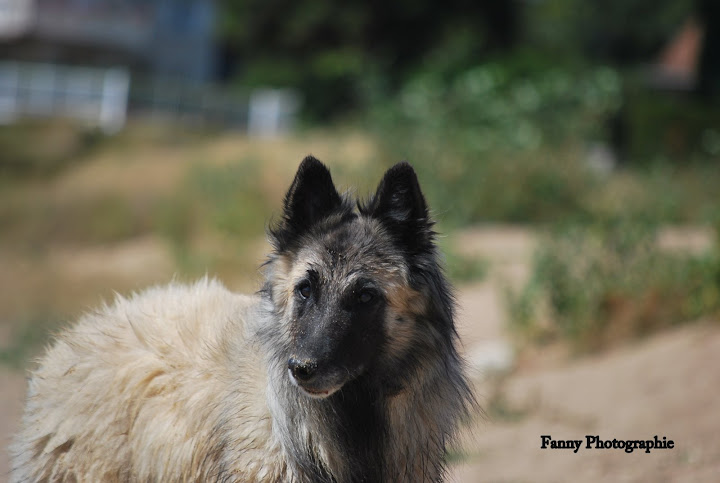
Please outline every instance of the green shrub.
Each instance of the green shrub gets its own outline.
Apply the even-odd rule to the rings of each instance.
[[[203,223],[209,222],[214,228],[226,235],[244,239],[257,237],[263,233],[265,221],[270,213],[271,202],[267,198],[267,193],[263,188],[260,164],[253,160],[242,160],[240,162],[218,167],[199,165],[189,175],[190,195],[197,203],[196,209]]]
[[[181,189],[172,197],[158,204],[155,216],[157,229],[173,242],[184,243],[196,232],[218,233],[226,237],[245,240],[255,238],[263,233],[265,221],[270,216],[272,204],[264,187],[260,164],[253,160],[242,160],[238,162],[218,166],[198,163],[190,171]]]
[[[610,67],[562,66],[537,56],[518,54],[500,61],[489,62],[448,77],[425,71],[406,84],[394,100],[377,104],[368,117],[387,159],[408,159],[416,168],[423,184],[431,206],[443,208],[439,220],[452,226],[481,222],[554,223],[560,220],[585,221],[625,217],[652,222],[714,223],[720,216],[720,199],[716,195],[720,177],[720,166],[716,163],[688,163],[697,151],[704,156],[720,154],[720,130],[708,123],[713,109],[697,106],[690,111],[667,96],[653,109],[642,109],[642,102],[623,106],[624,78]],[[608,145],[619,118],[631,128],[627,159],[612,171],[597,170],[588,162],[592,145]],[[662,157],[647,155],[646,145],[656,145],[655,152],[672,153]],[[675,151],[663,147],[677,144]],[[667,125],[678,127],[667,132]]]
[[[676,164],[680,162],[684,164],[691,160],[716,162],[720,153],[720,112],[715,104],[688,94],[683,95],[654,91],[642,85],[628,90],[622,115],[628,141],[627,158],[631,163],[641,165],[651,164],[659,160]]]
[[[461,254],[448,243],[444,242],[444,239],[440,239],[439,244],[444,257],[444,262],[445,269],[449,277],[456,283],[481,281],[487,276],[489,269],[489,261],[483,258],[473,257]]]
[[[421,179],[437,180],[425,187],[432,206],[443,206],[443,220],[455,225],[481,221],[547,222],[562,218],[584,216],[584,195],[596,181],[582,161],[586,139],[603,139],[604,120],[619,107],[620,77],[610,68],[577,69],[551,67],[532,56],[519,55],[503,62],[492,62],[470,69],[448,79],[429,73],[421,74],[403,88],[395,101],[379,104],[369,117],[390,159],[405,158],[413,162]]]
[[[530,279],[520,292],[511,296],[509,302],[512,323],[519,332],[534,339],[559,337],[571,341],[580,349],[597,349],[617,341],[642,335],[661,327],[692,320],[720,309],[720,284],[717,277],[719,262],[718,251],[701,256],[664,252],[657,247],[654,229],[649,225],[623,221],[591,225],[568,225],[546,236],[536,254]]]
[[[30,360],[39,353],[45,343],[50,339],[52,332],[62,326],[61,317],[49,315],[45,313],[39,312],[39,313],[29,316],[15,324],[6,343],[0,346],[0,365],[6,365],[16,369],[25,368]]]
[[[551,60],[539,62],[534,54],[521,54],[500,62],[490,62],[464,71],[449,79],[443,78],[431,72],[422,73],[406,84],[399,94],[395,103],[384,103],[376,108],[379,119],[404,130],[425,147],[438,148],[449,143],[436,144],[437,140],[458,141],[457,147],[472,153],[479,153],[510,149],[519,150],[536,148],[544,144],[565,140],[568,134],[601,135],[603,121],[620,107],[621,79],[616,71],[606,67],[581,68],[559,68]]]
[[[248,273],[258,265],[253,247],[257,240],[262,238],[266,224],[278,202],[268,184],[274,184],[265,175],[259,162],[252,159],[246,159],[222,165],[198,164],[191,168],[181,188],[172,196],[156,204],[154,216],[155,229],[169,241],[173,250],[176,262],[185,272],[194,274],[231,272]]]

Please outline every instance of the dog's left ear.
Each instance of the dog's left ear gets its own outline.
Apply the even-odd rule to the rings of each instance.
[[[417,176],[411,165],[406,162],[401,162],[389,169],[385,174],[379,185],[375,194],[363,211],[381,220],[387,229],[406,247],[415,250],[425,248],[432,240],[432,222],[429,217],[428,208],[418,182]]]
[[[335,211],[342,205],[342,200],[335,187],[330,173],[326,166],[312,156],[307,156],[300,165],[291,186],[286,195],[284,201],[283,217],[278,225],[270,229],[270,233],[278,250],[284,250],[297,240],[315,224]]]

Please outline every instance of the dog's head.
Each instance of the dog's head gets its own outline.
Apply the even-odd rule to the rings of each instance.
[[[401,365],[422,356],[422,341],[431,339],[438,330],[428,319],[451,317],[450,312],[434,318],[428,306],[429,282],[444,284],[435,260],[432,223],[413,168],[407,163],[397,164],[386,172],[375,193],[368,202],[357,207],[337,192],[328,169],[316,159],[309,157],[303,161],[285,198],[283,217],[270,233],[275,250],[271,258],[266,292],[270,297],[282,330],[288,376],[303,394],[316,398],[324,398],[341,389],[346,383],[367,374],[392,386],[394,373]],[[430,282],[422,275],[433,272]],[[444,285],[434,290],[447,290]]]

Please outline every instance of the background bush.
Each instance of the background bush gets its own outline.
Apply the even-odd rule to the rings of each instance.
[[[709,253],[698,255],[681,254],[661,250],[657,244],[655,229],[650,225],[617,221],[589,226],[570,225],[548,234],[543,240],[536,254],[530,279],[520,292],[510,296],[510,311],[513,326],[532,339],[562,338],[571,341],[580,349],[598,349],[619,341],[640,336],[662,327],[694,319],[702,315],[717,313],[720,308],[720,252],[716,247]]]

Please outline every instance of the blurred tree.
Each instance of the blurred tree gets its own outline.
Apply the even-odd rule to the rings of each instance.
[[[641,61],[646,63],[666,43],[668,39],[693,12],[694,0],[538,0],[530,2],[526,14],[527,40],[548,49],[572,56],[588,56],[594,59],[624,64]]]
[[[389,95],[419,72],[431,73],[443,81],[500,53],[519,47],[526,48],[557,65],[569,60],[600,61],[623,65],[650,61],[685,20],[700,9],[713,25],[717,25],[718,0],[512,0],[450,0],[440,3],[429,0],[400,0],[393,2],[376,0],[336,2],[325,0],[220,0],[220,40],[224,50],[225,65],[222,72],[246,86],[261,85],[295,86],[304,94],[306,111],[311,119],[319,120]],[[706,43],[701,77],[710,79],[720,63],[712,61],[713,53],[720,50]]]
[[[697,0],[697,12],[705,30],[702,48],[700,53],[698,73],[698,92],[703,96],[708,98],[717,97],[720,93],[720,2],[717,0]]]
[[[450,0],[440,3],[429,0],[369,1],[352,0],[341,3],[324,0],[221,0],[220,5],[221,17],[220,36],[225,48],[227,61],[237,63],[237,68],[225,70],[238,78],[246,85],[269,84],[297,86],[303,92],[309,113],[313,118],[322,118],[358,105],[365,97],[390,92],[415,71],[429,67],[441,72],[462,69],[476,62],[482,53],[513,46],[517,36],[517,5],[516,1],[498,2],[491,0]]]

